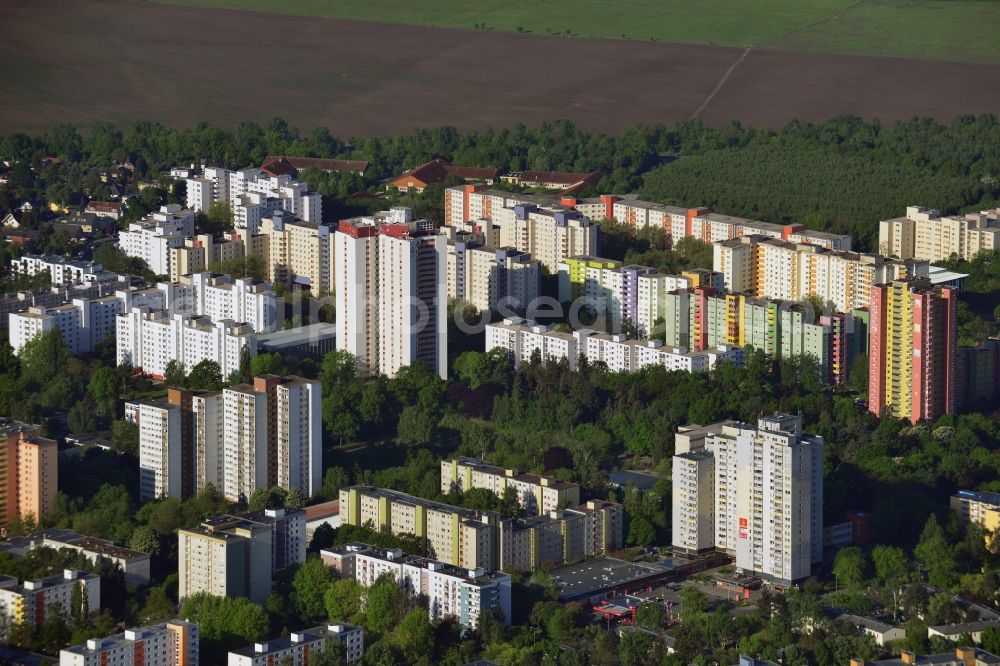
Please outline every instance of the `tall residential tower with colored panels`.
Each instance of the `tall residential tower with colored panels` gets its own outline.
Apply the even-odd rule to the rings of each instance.
[[[870,367],[869,380],[869,410],[877,415],[909,419],[913,422],[933,419],[956,410],[957,290],[951,287],[931,286],[926,280],[898,280],[872,287],[871,298],[869,340]]]

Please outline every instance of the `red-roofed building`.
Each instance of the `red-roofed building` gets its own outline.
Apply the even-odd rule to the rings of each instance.
[[[560,195],[569,195],[574,194],[588,187],[596,187],[603,177],[602,171],[595,171],[588,173],[545,171],[531,170],[512,174],[501,179],[520,186],[548,189],[561,190]]]
[[[363,176],[369,166],[369,162],[360,160],[333,159],[289,156],[267,156],[263,161],[260,170],[275,175],[280,175],[284,173],[291,173],[286,169],[290,168],[299,171],[309,168],[314,168],[324,171],[346,173],[354,173]],[[278,170],[279,174],[272,172],[272,168]]]
[[[311,539],[316,529],[322,525],[326,524],[335,529],[341,525],[340,514],[340,504],[339,500],[334,500],[311,506],[305,507],[306,531],[307,539]]]
[[[406,171],[401,176],[389,182],[389,187],[393,187],[402,192],[414,191],[421,192],[430,184],[443,182],[448,175],[455,175],[467,182],[483,182],[487,184],[493,184],[498,177],[499,171],[493,168],[486,168],[459,166],[453,165],[442,159],[435,159]]]
[[[116,220],[120,218],[124,209],[124,202],[89,201],[83,212],[93,214],[99,217],[106,217]]]

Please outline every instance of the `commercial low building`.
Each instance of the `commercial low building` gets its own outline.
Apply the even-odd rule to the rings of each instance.
[[[305,507],[306,533],[307,540],[311,541],[316,530],[321,526],[326,525],[333,529],[339,528],[341,524],[340,509],[340,504],[338,499],[318,504]]]

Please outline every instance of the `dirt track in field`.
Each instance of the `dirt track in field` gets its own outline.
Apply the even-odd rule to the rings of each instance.
[[[405,26],[150,4],[137,0],[0,0],[0,132],[39,131],[61,120],[83,127],[102,120],[123,124],[142,119],[186,127],[203,120],[230,128],[240,121],[280,116],[304,130],[324,124],[337,136],[386,135],[429,126],[452,125],[462,129],[502,127],[567,117],[590,130],[613,132],[640,122],[671,122],[694,115],[712,126],[738,120],[746,125],[778,127],[794,119],[821,121],[844,112],[890,120],[926,115],[945,121],[961,113],[1000,112],[1000,66],[869,57],[802,54],[753,49],[740,61],[745,49],[609,40],[589,40]]]

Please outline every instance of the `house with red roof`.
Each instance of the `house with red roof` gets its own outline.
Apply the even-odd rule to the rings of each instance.
[[[369,162],[360,160],[330,159],[320,158],[285,156],[268,156],[263,160],[260,170],[272,176],[289,175],[295,178],[299,171],[309,168],[314,168],[328,172],[355,173],[363,177],[369,166]]]
[[[466,182],[482,182],[492,185],[498,178],[499,170],[494,168],[484,168],[453,165],[447,161],[439,158],[427,162],[405,172],[388,183],[388,188],[394,188],[403,193],[413,191],[420,193],[430,184],[443,182],[450,175],[455,175],[461,178]]]

